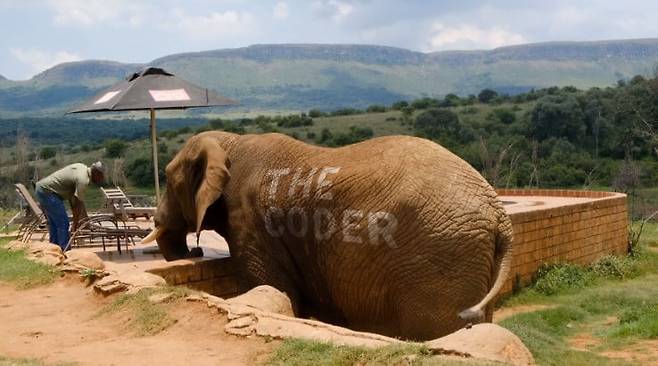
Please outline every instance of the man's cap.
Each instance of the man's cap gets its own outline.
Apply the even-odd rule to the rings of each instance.
[[[105,168],[101,161],[98,161],[94,163],[89,167],[95,170],[99,171],[99,172],[104,174],[105,172]]]

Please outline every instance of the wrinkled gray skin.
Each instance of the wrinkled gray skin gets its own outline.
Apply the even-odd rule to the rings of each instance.
[[[190,138],[166,169],[168,187],[155,217],[157,242],[167,261],[191,256],[185,241],[186,234],[206,229],[216,231],[226,239],[238,269],[243,290],[266,284],[288,293],[297,316],[310,316],[354,329],[417,340],[433,339],[454,331],[472,322],[491,321],[491,300],[500,289],[509,272],[512,237],[511,224],[494,190],[471,166],[439,145],[423,139],[404,136],[383,137],[340,148],[315,147],[279,134],[239,135],[221,132],[208,132]],[[309,188],[292,184],[299,169],[296,182],[304,183],[307,176],[311,176]],[[276,169],[291,169],[274,184]],[[372,222],[371,213],[381,213],[386,219]],[[325,167],[340,167],[332,172],[318,177]]]

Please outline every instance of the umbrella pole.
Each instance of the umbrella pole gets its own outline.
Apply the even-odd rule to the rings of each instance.
[[[156,206],[158,205],[160,198],[159,174],[158,163],[158,152],[156,131],[155,110],[150,108],[150,128],[151,134],[152,154],[152,158],[154,171],[155,187],[155,194]]]

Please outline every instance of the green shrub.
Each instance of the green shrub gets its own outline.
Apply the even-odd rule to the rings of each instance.
[[[400,101],[396,102],[391,105],[391,109],[396,110],[400,110],[405,107],[409,106],[409,103],[406,101]]]
[[[332,116],[341,116],[348,115],[359,114],[363,113],[363,111],[353,108],[342,108],[333,111],[329,114]]]
[[[220,119],[213,119],[212,121],[211,119],[208,123],[211,129],[215,129],[216,130],[225,128],[224,127],[224,121]]]
[[[568,263],[558,263],[546,264],[539,269],[535,275],[532,288],[538,292],[545,295],[553,295],[566,290],[577,289],[586,287],[594,283],[600,279],[622,279],[631,278],[639,275],[638,259],[628,256],[621,257],[617,256],[607,256],[586,267]]]
[[[317,118],[325,116],[326,114],[318,109],[311,109],[308,114],[310,118]]]
[[[238,134],[245,134],[246,132],[245,128],[241,125],[240,124],[233,121],[227,121],[223,123],[223,128],[224,131]]]
[[[331,131],[327,128],[323,128],[321,131],[320,136],[318,142],[322,144],[326,144],[327,143],[333,139],[333,135]]]
[[[184,134],[191,133],[192,131],[191,127],[187,126],[184,126],[177,130],[177,134]]]
[[[387,111],[386,107],[382,105],[370,105],[366,110],[366,112],[371,113],[382,113]]]
[[[598,277],[620,279],[631,278],[638,275],[637,260],[631,257],[624,257],[614,256],[610,255],[603,258],[592,265],[589,269]]]
[[[152,187],[154,183],[153,172],[153,166],[150,159],[142,157],[140,157],[129,163],[126,169],[126,175],[134,185],[142,187]],[[160,178],[160,182],[164,181],[164,171],[163,164],[159,164]]]
[[[568,263],[559,263],[557,264],[547,264],[541,267],[536,273],[533,287],[536,291],[545,295],[553,295],[563,290],[579,288],[583,288],[592,282],[593,278],[584,267]]]
[[[39,154],[42,160],[47,160],[54,157],[56,157],[55,156],[57,152],[55,147],[44,147],[40,150]]]
[[[307,126],[313,125],[313,120],[305,114],[303,113],[299,115],[277,116],[273,120],[279,127],[288,128]]]
[[[618,338],[637,337],[647,339],[654,339],[658,338],[658,303],[653,303],[628,309],[620,315],[618,325],[611,329],[609,335],[614,338]]]
[[[497,92],[491,89],[483,89],[478,95],[478,100],[483,103],[488,103],[498,96]]]
[[[415,109],[421,109],[436,108],[440,105],[438,100],[433,98],[426,97],[424,98],[413,100],[410,106],[414,108]]]
[[[105,152],[105,156],[109,158],[118,158],[122,157],[124,153],[128,146],[125,142],[117,139],[111,139],[104,142]]]

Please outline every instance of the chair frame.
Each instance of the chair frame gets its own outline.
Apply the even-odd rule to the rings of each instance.
[[[24,242],[29,241],[34,233],[39,232],[43,232],[44,236],[42,238],[48,233],[47,224],[47,220],[45,214],[38,203],[34,199],[28,189],[21,183],[15,184],[17,194],[26,203],[25,212],[25,217],[18,229],[17,240]]]
[[[155,214],[156,207],[139,207],[134,205],[120,187],[116,186],[113,188],[106,188],[100,187],[105,199],[104,207],[108,209],[116,216],[126,219],[135,219],[142,216],[148,220]]]
[[[121,254],[121,242],[124,241],[127,251],[130,244],[135,245],[134,237],[138,237],[142,238],[146,236],[150,233],[151,229],[143,229],[134,225],[129,225],[121,218],[111,214],[95,214],[80,220],[77,228],[70,233],[69,241],[66,248],[89,246],[97,246],[95,240],[100,239],[104,252],[106,249],[106,240],[116,240],[117,245],[117,249]],[[34,233],[43,231],[44,237],[48,232],[46,215],[29,191],[22,183],[15,184],[16,190],[19,195],[27,204],[26,219],[19,229],[17,239],[26,242],[30,240]]]

